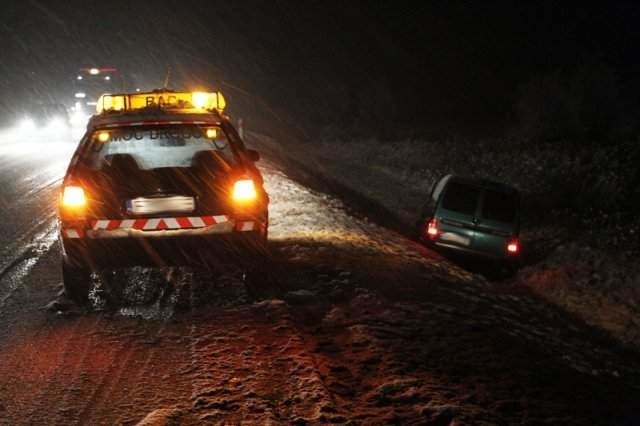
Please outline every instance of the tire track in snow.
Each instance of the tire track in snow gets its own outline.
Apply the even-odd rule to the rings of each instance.
[[[23,141],[16,142],[11,133],[0,135],[0,154],[2,165],[0,175],[0,186],[4,195],[0,199],[0,212],[3,218],[0,228],[0,237],[7,246],[0,254],[0,279],[29,258],[32,251],[40,251],[40,255],[44,254],[51,246],[53,238],[45,239],[45,247],[39,250],[36,246],[42,230],[54,225],[54,218],[56,214],[55,191],[63,175],[76,144],[60,140],[43,142]],[[0,306],[6,295],[5,289],[0,284]],[[30,261],[31,267],[36,261]]]
[[[54,212],[50,212],[43,218],[37,221],[20,237],[6,247],[0,255],[0,279],[33,248],[35,244],[42,240],[46,235],[55,230],[56,224],[54,219],[56,215]]]
[[[182,326],[178,326],[177,331],[164,322],[159,329],[153,332],[152,336],[147,337],[149,344],[145,345],[146,349],[142,358],[137,360],[133,366],[134,372],[128,376],[131,380],[127,387],[130,393],[130,398],[121,399],[119,406],[120,410],[112,410],[118,415],[113,421],[117,424],[128,424],[139,421],[146,414],[165,407],[173,408],[187,402],[190,394],[191,383],[181,376],[180,372],[185,370],[185,364],[189,363],[187,348],[182,345],[172,345],[178,341],[188,338],[183,333]],[[158,376],[155,386],[149,386],[149,379]]]
[[[75,391],[72,385],[81,372],[70,368],[69,361],[87,357],[91,343],[86,337],[78,342],[79,337],[83,335],[80,331],[86,327],[86,323],[75,321],[70,328],[66,328],[60,332],[47,327],[30,338],[34,341],[44,341],[49,342],[55,339],[55,346],[47,348],[49,351],[46,357],[54,368],[49,371],[44,384],[38,387],[37,394],[31,396],[31,407],[23,417],[26,424],[52,424],[52,416],[51,395],[67,395]],[[57,404],[58,412],[56,413],[58,417],[65,402],[66,398]],[[93,320],[92,328],[99,324],[100,318],[98,317]]]
[[[94,389],[89,398],[84,401],[82,408],[78,412],[77,419],[89,423],[95,413],[97,418],[104,418],[105,410],[112,414],[115,398],[111,399],[118,393],[122,396],[123,390],[121,386],[126,372],[127,374],[132,361],[135,348],[126,342],[120,342],[120,347],[114,351],[110,366],[103,372],[103,376],[100,382]]]
[[[7,300],[22,284],[23,280],[29,273],[40,257],[46,254],[51,248],[56,241],[57,233],[57,225],[52,216],[54,215],[50,215],[32,227],[29,233],[20,240],[11,245],[5,252],[2,257],[4,259],[0,265],[0,310],[3,307]]]
[[[191,325],[192,394],[193,412],[199,422],[221,423],[250,422],[274,424],[318,421],[325,411],[329,414],[335,405],[332,394],[323,382],[312,352],[313,340],[293,323],[284,304],[278,301],[266,301],[252,306],[230,310],[205,318],[195,320]]]
[[[52,189],[56,186],[62,182],[62,177],[56,176],[43,183],[41,186],[34,188],[28,191],[24,195],[24,199],[28,199],[45,191]]]

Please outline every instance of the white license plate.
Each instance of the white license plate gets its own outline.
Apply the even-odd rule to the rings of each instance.
[[[456,243],[463,246],[469,246],[470,244],[470,238],[465,236],[460,235],[455,233],[447,232],[445,232],[441,234],[440,238],[442,241],[446,241]]]
[[[169,197],[140,197],[126,201],[126,205],[128,213],[144,215],[160,213],[184,213],[193,212],[195,209],[195,201],[193,197],[181,196],[173,196]]]

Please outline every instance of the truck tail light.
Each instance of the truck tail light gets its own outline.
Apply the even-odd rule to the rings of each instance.
[[[439,233],[438,225],[437,220],[434,218],[428,222],[426,230],[426,233],[428,237],[433,238],[437,237]]]
[[[72,209],[76,209],[83,208],[86,204],[86,198],[85,193],[83,188],[79,186],[70,186],[64,186],[62,197],[62,207]]]
[[[518,240],[516,239],[512,239],[507,245],[506,249],[508,254],[513,255],[515,255],[519,253],[520,249],[520,245]]]
[[[253,180],[249,179],[242,179],[235,182],[233,188],[232,197],[234,201],[239,202],[248,202],[253,201],[257,198],[257,194]]]

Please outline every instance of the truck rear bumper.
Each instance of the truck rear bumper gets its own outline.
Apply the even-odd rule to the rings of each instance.
[[[68,264],[95,269],[136,266],[154,266],[195,265],[225,263],[244,263],[253,261],[256,255],[264,254],[266,250],[266,223],[255,221],[249,222],[229,222],[191,229],[162,229],[146,230],[130,228],[98,229],[83,229],[77,226],[61,226],[60,238],[63,260]]]

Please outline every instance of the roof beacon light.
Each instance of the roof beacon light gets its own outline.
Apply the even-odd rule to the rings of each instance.
[[[209,94],[204,92],[193,92],[192,95],[192,103],[194,107],[199,109],[203,109],[207,107],[209,103]]]
[[[134,110],[152,107],[175,110],[191,110],[188,112],[204,112],[214,110],[222,112],[226,106],[226,101],[221,92],[183,92],[161,91],[155,91],[144,93],[140,92],[123,94],[105,94],[100,97],[96,106],[98,114],[109,112]]]

